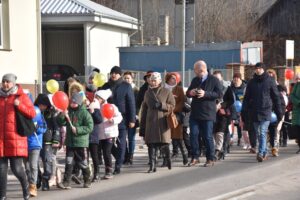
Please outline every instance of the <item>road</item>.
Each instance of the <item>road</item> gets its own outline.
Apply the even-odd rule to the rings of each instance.
[[[256,162],[256,155],[252,154],[235,146],[231,152],[225,160],[218,162],[213,167],[209,168],[202,167],[206,158],[201,158],[201,165],[194,167],[183,167],[180,157],[173,161],[173,166],[172,170],[159,167],[157,172],[149,174],[145,172],[148,170],[146,148],[137,149],[133,166],[124,166],[121,174],[116,176],[111,180],[102,180],[98,183],[93,184],[92,187],[87,189],[77,185],[73,184],[71,190],[60,190],[53,186],[50,191],[39,191],[37,199],[49,200],[56,199],[98,199],[109,200],[162,199],[166,200],[170,199],[208,199],[212,200],[231,199],[245,199],[249,200],[266,199],[300,199],[300,155],[294,154],[299,147],[291,140],[287,148],[281,148],[280,152],[280,156],[276,158],[272,157],[262,163]],[[19,199],[21,195],[19,183],[12,175],[9,175],[8,199]],[[60,152],[59,162],[63,164],[63,152]],[[101,168],[102,174],[105,169]]]

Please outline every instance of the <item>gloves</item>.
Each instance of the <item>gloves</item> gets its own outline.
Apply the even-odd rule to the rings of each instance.
[[[156,102],[154,106],[154,109],[161,109],[162,107],[162,103],[160,102]]]

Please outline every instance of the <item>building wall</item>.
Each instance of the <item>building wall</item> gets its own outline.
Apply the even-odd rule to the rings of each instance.
[[[12,73],[16,74],[18,78],[17,82],[30,85],[35,83],[35,80],[38,80],[38,64],[39,50],[38,46],[39,44],[38,39],[37,22],[38,18],[36,14],[37,9],[36,4],[37,1],[31,0],[9,0],[9,34],[10,40],[9,45],[9,49],[4,51],[0,49],[0,74],[1,78],[5,73]]]
[[[91,66],[99,68],[103,73],[108,73],[112,67],[116,65],[120,66],[119,51],[118,47],[125,47],[129,45],[128,32],[124,29],[109,26],[105,25],[98,25],[95,27],[90,29],[90,62]]]

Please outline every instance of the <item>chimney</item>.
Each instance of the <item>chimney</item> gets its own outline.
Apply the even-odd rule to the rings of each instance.
[[[159,21],[158,34],[160,39],[161,39],[160,43],[163,45],[169,45],[169,16],[165,15],[160,15],[159,17]]]

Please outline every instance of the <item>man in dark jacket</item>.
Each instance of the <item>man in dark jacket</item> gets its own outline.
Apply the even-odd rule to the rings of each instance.
[[[213,125],[216,118],[216,100],[222,98],[222,87],[220,82],[217,78],[212,75],[208,73],[206,64],[203,60],[198,60],[194,65],[194,70],[196,77],[192,81],[186,93],[187,97],[192,97],[191,111],[190,122],[190,139],[192,150],[192,159],[189,165],[192,166],[199,163],[200,150],[198,141],[199,135],[203,138],[206,146],[206,161],[205,166],[213,166],[215,159],[215,152],[213,136]]]
[[[283,117],[283,113],[281,107],[281,102],[279,93],[274,79],[269,76],[265,71],[265,65],[262,63],[257,63],[255,67],[255,73],[252,79],[248,82],[243,102],[242,111],[242,121],[244,121],[249,112],[253,123],[254,130],[257,136],[259,144],[257,157],[257,161],[261,162],[267,158],[267,132],[271,119],[272,106],[274,105],[274,110],[278,120]]]
[[[110,78],[108,82],[103,85],[102,89],[111,89],[112,93],[112,97],[109,101],[117,106],[122,115],[123,119],[119,126],[119,135],[117,141],[117,147],[113,145],[112,153],[116,160],[115,165],[115,169],[114,174],[119,174],[122,165],[124,160],[126,149],[126,139],[128,128],[133,128],[135,125],[136,110],[135,99],[134,93],[131,85],[122,79],[122,71],[120,67],[114,66],[111,70],[110,74]]]
[[[147,71],[146,75],[144,77],[144,81],[145,81],[143,85],[139,88],[139,90],[136,101],[137,107],[136,105],[137,109],[140,109],[143,101],[144,99],[145,92],[148,90],[149,83],[150,81],[150,77],[153,72],[154,71]]]

